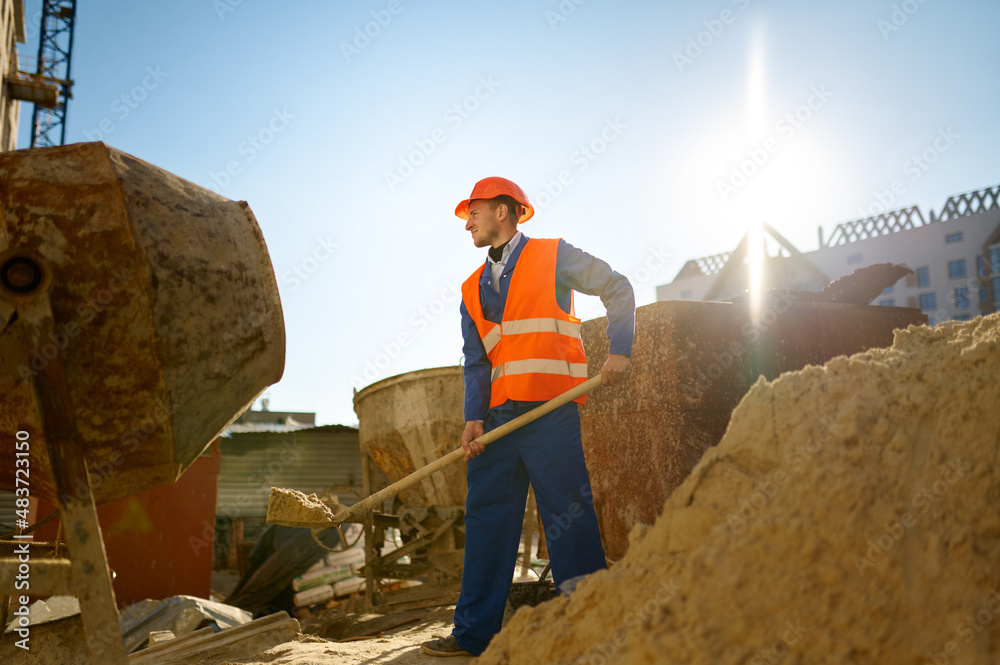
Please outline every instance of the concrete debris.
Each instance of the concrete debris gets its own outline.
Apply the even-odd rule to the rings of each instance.
[[[29,606],[28,625],[35,627],[47,623],[74,616],[80,614],[80,604],[75,596],[53,596],[45,600],[37,600]],[[5,632],[11,631],[19,619],[15,617],[9,621]]]
[[[251,613],[236,607],[191,596],[180,595],[161,600],[147,600],[136,603],[122,610],[119,621],[127,653],[132,653],[146,644],[151,633],[159,631],[170,631],[177,637],[185,636],[198,628],[207,622],[212,624],[219,630],[229,629],[250,622],[253,618]]]
[[[634,528],[628,554],[615,566],[585,579],[571,596],[519,610],[479,660],[485,665],[505,663],[809,663],[996,663],[1000,657],[1000,590],[1000,514],[995,510],[1000,492],[1000,382],[1000,313],[968,321],[896,330],[892,348],[876,349],[786,374],[772,381],[760,378],[737,407],[721,443],[707,451],[688,479],[673,493],[654,526]]]
[[[152,631],[149,635],[149,646],[152,647],[165,642],[176,639],[176,637],[172,631],[168,630],[164,630],[160,631]]]

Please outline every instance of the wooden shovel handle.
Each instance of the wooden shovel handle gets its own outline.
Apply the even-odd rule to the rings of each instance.
[[[337,513],[332,520],[334,524],[362,521],[366,513],[382,504],[385,500],[393,497],[401,491],[417,483],[433,473],[442,469],[464,457],[465,453],[463,447],[459,448],[415,471],[404,478],[373,494],[350,507]],[[476,439],[486,445],[556,409],[590,391],[602,382],[599,374],[579,385],[528,412]]]

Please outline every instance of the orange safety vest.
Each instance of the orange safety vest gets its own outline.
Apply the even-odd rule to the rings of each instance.
[[[504,313],[500,324],[488,321],[483,314],[479,285],[485,264],[480,266],[462,285],[463,302],[477,328],[492,366],[490,408],[501,405],[508,399],[522,401],[547,401],[587,381],[587,362],[580,332],[580,319],[563,311],[556,299],[555,276],[559,239],[543,239],[533,238],[526,241],[511,273]],[[584,395],[574,401],[584,404],[586,399]]]

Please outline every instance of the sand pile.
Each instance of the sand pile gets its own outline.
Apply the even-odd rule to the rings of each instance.
[[[296,527],[315,527],[330,524],[334,516],[333,511],[314,494],[306,495],[302,492],[292,489],[272,487],[269,496],[267,516],[266,521],[270,523]]]
[[[722,443],[707,452],[686,482],[675,491],[655,525],[633,530],[630,551],[614,569],[593,575],[569,597],[519,611],[478,662],[487,663],[994,663],[1000,653],[1000,471],[1000,314],[967,322],[896,331],[893,348],[859,354],[755,384],[736,410]]]

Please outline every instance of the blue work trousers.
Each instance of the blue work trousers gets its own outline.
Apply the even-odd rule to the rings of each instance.
[[[464,565],[460,598],[456,608],[454,636],[462,648],[476,655],[480,654],[500,628],[516,562],[528,489],[530,481],[545,531],[553,579],[558,587],[566,579],[590,573],[606,567],[580,435],[580,420],[577,403],[571,402],[488,445],[483,453],[468,461]],[[489,410],[483,426],[486,433],[529,410],[536,404],[518,404],[514,410]]]

